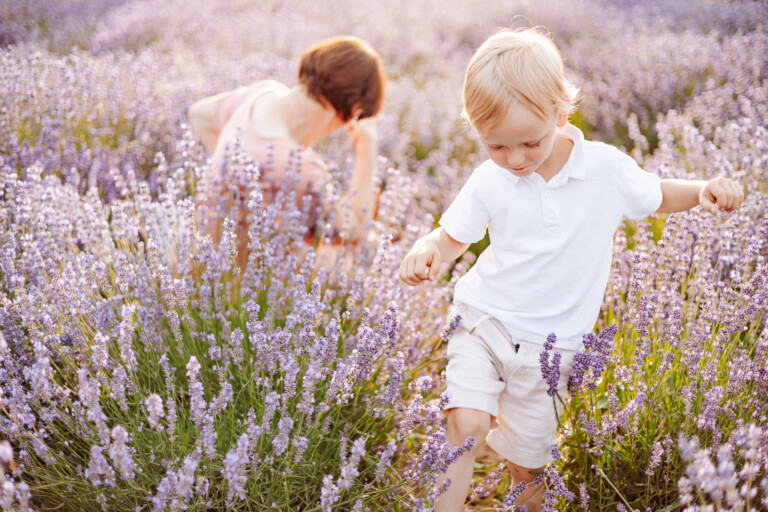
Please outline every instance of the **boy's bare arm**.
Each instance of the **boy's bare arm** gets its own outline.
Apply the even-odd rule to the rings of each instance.
[[[738,208],[744,198],[744,192],[741,186],[731,179],[721,177],[708,181],[684,180],[669,179],[662,181],[661,185],[663,200],[656,213],[673,213],[688,210],[698,205],[712,213],[720,211],[731,212]]]
[[[444,261],[451,261],[457,258],[466,251],[470,244],[459,242],[448,235],[443,228],[439,227],[417,241],[402,262],[399,271],[399,278],[409,285],[416,285],[426,280],[434,280],[439,272],[440,264]]]

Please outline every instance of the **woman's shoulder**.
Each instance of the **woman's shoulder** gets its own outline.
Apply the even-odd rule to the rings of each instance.
[[[278,92],[280,93],[289,91],[290,89],[288,86],[277,80],[273,79],[266,79],[264,80],[260,80],[252,83],[246,87],[250,93],[265,92]]]
[[[276,80],[269,79],[259,81],[240,87],[220,96],[216,106],[219,112],[227,113],[227,118],[231,117],[234,112],[249,106],[261,95],[272,93],[283,93],[289,90],[287,86]]]

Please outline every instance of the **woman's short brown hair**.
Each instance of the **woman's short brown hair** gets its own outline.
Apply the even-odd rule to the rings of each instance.
[[[330,105],[345,123],[354,117],[360,118],[373,117],[378,113],[383,102],[386,77],[379,56],[366,42],[350,36],[325,39],[305,51],[302,56],[299,71],[299,82],[306,87],[309,96],[324,105]]]

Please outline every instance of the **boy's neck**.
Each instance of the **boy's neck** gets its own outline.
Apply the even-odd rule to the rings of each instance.
[[[573,147],[573,141],[559,133],[557,134],[552,152],[549,157],[535,172],[541,176],[547,183],[563,169],[569,158]]]

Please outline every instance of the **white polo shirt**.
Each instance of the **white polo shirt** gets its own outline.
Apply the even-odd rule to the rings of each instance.
[[[660,178],[642,170],[632,158],[614,147],[600,142],[586,141],[578,128],[569,124],[558,131],[574,142],[570,157],[562,169],[547,182],[536,173],[520,178],[489,160],[476,168],[440,220],[440,224],[451,237],[460,242],[473,243],[483,238],[487,227],[491,243],[474,265],[455,285],[454,301],[466,303],[498,318],[515,337],[543,344],[550,332],[557,335],[556,347],[580,348],[584,333],[592,332],[599,313],[610,271],[613,237],[623,218],[641,219],[655,212],[662,202]]]

